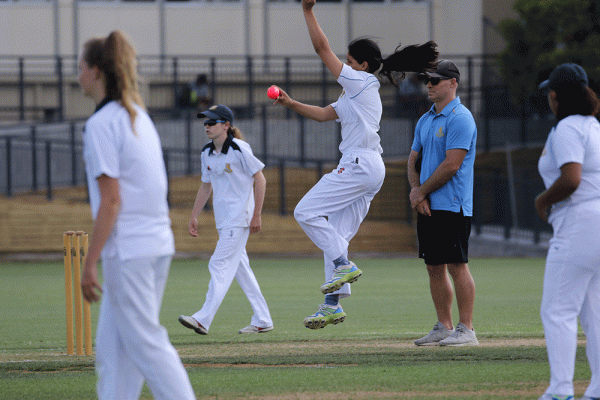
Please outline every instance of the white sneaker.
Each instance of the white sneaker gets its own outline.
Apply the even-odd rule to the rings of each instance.
[[[439,342],[439,345],[444,346],[476,346],[479,344],[474,331],[469,329],[462,323],[458,323],[454,333]]]
[[[273,330],[274,328],[273,326],[267,327],[259,327],[252,325],[250,325],[240,329],[239,333],[242,334],[263,333],[265,333]]]
[[[180,315],[178,319],[179,322],[184,326],[190,329],[192,329],[197,333],[202,335],[206,335],[208,334],[208,330],[199,323],[193,318],[189,316]]]
[[[445,339],[455,332],[455,329],[450,330],[446,329],[444,325],[440,322],[437,322],[434,326],[432,330],[425,336],[414,341],[415,345],[420,346],[433,346],[438,345],[441,340]]]

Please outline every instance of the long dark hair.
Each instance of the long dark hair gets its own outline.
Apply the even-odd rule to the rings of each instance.
[[[594,91],[587,86],[582,87],[576,86],[558,86],[555,90],[557,98],[557,111],[556,116],[558,121],[559,121],[571,115],[595,116],[600,112],[600,101]]]
[[[350,42],[348,49],[348,53],[359,63],[367,62],[369,67],[367,72],[374,73],[379,70],[379,76],[386,78],[396,86],[399,80],[404,79],[406,72],[416,72],[420,73],[436,67],[438,54],[437,45],[433,40],[421,45],[412,45],[403,47],[399,44],[391,55],[383,60],[380,48],[373,39],[366,37],[361,37]]]

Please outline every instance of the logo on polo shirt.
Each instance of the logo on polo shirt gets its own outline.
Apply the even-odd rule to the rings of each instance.
[[[442,137],[444,136],[443,127],[440,127],[438,131],[436,132],[436,136],[441,138]]]
[[[224,171],[228,173],[232,173],[233,171],[230,166],[230,163],[227,163],[225,167]]]

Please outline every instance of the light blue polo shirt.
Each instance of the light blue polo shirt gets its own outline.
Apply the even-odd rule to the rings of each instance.
[[[421,185],[427,180],[446,157],[446,151],[453,149],[464,149],[468,152],[461,166],[457,172],[446,184],[436,191],[429,194],[431,209],[458,212],[462,209],[465,216],[472,216],[474,165],[476,150],[477,128],[471,112],[461,104],[459,96],[444,108],[441,113],[436,114],[434,106],[420,118],[416,126],[412,150],[418,152],[422,149],[422,162],[420,176]]]

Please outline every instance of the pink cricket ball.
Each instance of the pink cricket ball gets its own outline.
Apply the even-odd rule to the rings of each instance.
[[[268,89],[267,94],[267,96],[271,99],[277,99],[279,96],[280,92],[278,88],[274,86],[272,86]]]

